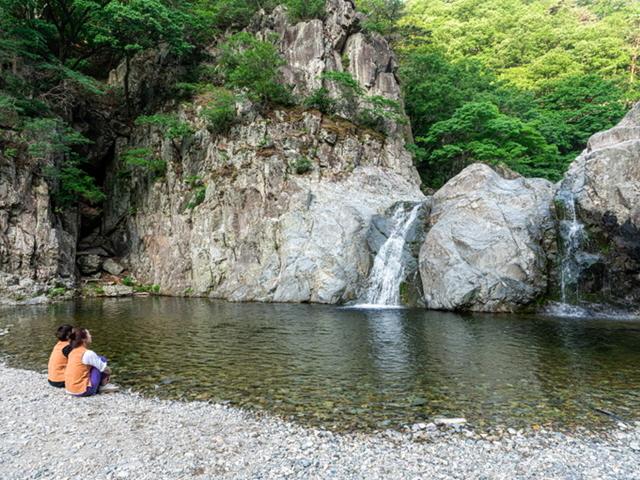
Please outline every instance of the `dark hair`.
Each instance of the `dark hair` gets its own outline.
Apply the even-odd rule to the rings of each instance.
[[[56,336],[60,341],[64,341],[69,339],[69,336],[73,328],[70,324],[64,324],[59,326],[56,332]]]
[[[84,341],[88,336],[88,330],[84,328],[74,327],[69,336],[70,344],[71,348],[77,348],[82,345]]]

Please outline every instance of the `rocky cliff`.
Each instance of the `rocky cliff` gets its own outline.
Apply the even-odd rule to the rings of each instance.
[[[0,153],[0,300],[37,302],[45,300],[44,294],[57,287],[68,288],[75,284],[75,246],[77,234],[77,215],[73,211],[59,216],[54,212],[51,204],[49,184],[42,175],[42,168],[55,162],[55,158],[50,157],[42,161],[28,160],[21,161],[25,157],[7,156],[5,152]]]
[[[84,116],[73,121],[95,137],[88,159],[101,167],[98,176],[107,198],[101,207],[62,208],[50,197],[54,181],[43,173],[58,161],[53,155],[36,161],[17,149],[0,153],[0,299],[34,302],[79,286],[86,292],[111,295],[130,294],[134,287],[171,295],[195,295],[239,301],[346,303],[362,298],[375,256],[391,236],[393,212],[417,209],[416,222],[402,237],[403,297],[435,309],[513,312],[528,307],[543,299],[558,296],[559,283],[570,285],[577,293],[630,304],[639,301],[640,249],[638,238],[640,183],[640,106],[636,106],[616,128],[594,135],[584,153],[573,163],[559,188],[544,180],[523,178],[507,170],[476,164],[466,168],[429,199],[419,190],[419,178],[404,143],[412,137],[406,122],[385,118],[383,132],[356,124],[356,116],[347,111],[330,115],[305,107],[260,108],[245,99],[235,102],[236,122],[224,132],[213,132],[200,114],[208,100],[203,93],[182,104],[166,95],[166,84],[174,84],[184,71],[177,60],[161,48],[138,55],[131,74],[132,110],[170,113],[190,128],[190,134],[169,140],[159,127],[111,120],[104,109],[78,108]],[[364,94],[401,102],[394,56],[383,37],[360,30],[361,18],[350,0],[327,0],[325,18],[291,24],[284,8],[256,15],[247,30],[257,37],[275,42],[284,60],[280,77],[300,99],[323,87],[336,98],[341,94],[335,83],[322,77],[323,72],[349,72]],[[161,169],[132,167],[127,159],[132,148],[150,152]],[[120,86],[123,75],[121,67],[110,74],[111,86]],[[215,64],[219,44],[213,44],[209,52]]]
[[[137,283],[159,285],[161,293],[177,295],[201,295],[238,301],[254,300],[263,301],[338,303],[356,299],[363,288],[372,259],[366,240],[372,218],[389,210],[392,205],[401,201],[423,201],[418,177],[405,147],[406,127],[393,124],[386,135],[355,125],[346,119],[300,108],[282,109],[265,113],[239,104],[240,121],[225,134],[211,134],[198,115],[198,101],[180,108],[179,116],[197,132],[178,149],[151,127],[137,127],[129,138],[117,142],[114,159],[107,172],[105,215],[101,227],[82,242],[87,251],[100,248],[113,253]],[[325,21],[315,20],[291,25],[283,8],[278,8],[270,15],[258,15],[250,28],[261,38],[277,38],[276,43],[287,63],[282,67],[283,80],[293,85],[296,95],[306,95],[319,86],[322,71],[350,71],[364,91],[398,101],[400,97],[393,56],[385,40],[376,35],[366,36],[359,30],[358,17],[351,1],[329,0]],[[132,147],[144,147],[158,153],[168,166],[163,178],[153,178],[145,171],[124,175],[123,152]]]

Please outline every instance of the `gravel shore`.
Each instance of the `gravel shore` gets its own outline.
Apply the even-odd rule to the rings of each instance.
[[[278,479],[282,478],[399,479],[481,478],[486,479],[542,478],[591,479],[640,479],[640,424],[616,430],[605,436],[569,436],[557,433],[506,436],[497,442],[468,437],[461,433],[440,435],[435,441],[415,441],[416,434],[393,432],[375,434],[340,434],[297,426],[269,416],[258,416],[230,407],[200,402],[187,403],[144,398],[128,392],[77,399],[47,385],[45,375],[0,365],[0,476],[1,480],[42,478],[145,479]]]

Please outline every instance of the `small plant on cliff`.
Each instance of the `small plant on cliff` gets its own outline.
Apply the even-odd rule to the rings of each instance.
[[[305,108],[314,108],[325,114],[331,114],[335,113],[336,105],[336,101],[330,97],[328,89],[324,87],[320,87],[314,91],[305,99],[304,104]]]
[[[141,147],[133,147],[125,151],[122,155],[122,160],[127,167],[144,171],[152,174],[154,178],[162,177],[166,172],[167,165],[165,161],[154,154],[149,148]]]
[[[396,101],[380,96],[368,96],[363,99],[363,103],[356,116],[356,122],[360,125],[365,126],[384,133],[385,131],[385,121],[392,121],[398,124],[403,124],[407,122],[403,115],[401,105]]]
[[[321,111],[328,114],[341,113],[350,117],[356,124],[375,129],[385,134],[386,121],[392,121],[396,123],[406,123],[401,105],[396,101],[378,95],[367,96],[362,88],[349,72],[328,71],[322,74],[320,78],[333,84],[341,94],[337,99],[331,98],[327,89],[323,87],[315,91],[305,102],[305,106],[319,109]]]
[[[307,157],[303,156],[302,156],[295,161],[293,165],[294,169],[297,174],[303,174],[308,172],[311,171],[312,167],[312,163]]]
[[[219,65],[219,70],[227,84],[234,88],[246,91],[248,96],[252,101],[263,104],[274,104],[287,105],[292,103],[291,90],[278,82],[279,76],[279,67],[285,64],[277,49],[272,43],[259,40],[247,32],[241,32],[230,37],[221,47],[222,53]]]
[[[192,176],[188,177],[184,180],[193,191],[193,195],[191,200],[187,205],[187,209],[193,209],[199,205],[205,200],[206,196],[206,186],[203,181],[201,177],[197,175]]]
[[[182,120],[175,114],[156,114],[148,116],[141,116],[136,119],[135,125],[149,125],[157,128],[162,132],[165,139],[170,141],[176,155],[181,159],[182,155],[181,151],[182,141],[187,137],[193,135],[194,129],[186,122]]]
[[[206,197],[206,185],[200,185],[194,189],[193,196],[191,200],[187,205],[187,209],[194,209],[204,201]]]
[[[54,298],[62,296],[68,291],[65,287],[55,287],[48,290],[47,295],[50,298]]]
[[[78,132],[63,124],[61,120],[53,118],[38,118],[25,121],[21,129],[21,136],[27,145],[28,153],[34,158],[41,160],[53,155],[62,155],[69,154],[74,146],[87,145],[92,143],[91,141]]]
[[[322,81],[327,81],[335,85],[340,92],[340,96],[335,102],[335,107],[336,111],[341,111],[348,115],[355,115],[358,109],[359,99],[363,96],[364,92],[357,81],[352,76],[349,72],[328,71],[323,73],[320,77]]]
[[[27,146],[27,151],[32,158],[48,163],[43,169],[43,173],[49,180],[52,186],[52,195],[58,207],[65,207],[74,203],[80,198],[91,203],[97,203],[104,200],[105,196],[96,183],[95,179],[86,172],[81,166],[86,162],[71,149],[75,147],[92,143],[78,132],[64,125],[60,120],[51,118],[41,118],[27,121],[23,125],[21,134]]]
[[[235,105],[236,99],[233,93],[223,88],[217,88],[212,92],[213,98],[205,107],[200,114],[206,121],[208,129],[213,133],[222,133],[227,131],[235,121],[236,117],[236,110]]]
[[[65,207],[71,205],[80,198],[90,203],[99,203],[105,199],[105,195],[97,185],[95,179],[87,173],[81,168],[82,160],[73,154],[62,162],[61,167],[45,167],[44,172],[45,176],[52,180],[54,184],[53,197],[56,203],[60,207]]]
[[[175,114],[156,114],[148,116],[141,116],[136,119],[135,124],[138,125],[149,125],[154,126],[161,130],[165,139],[172,140],[180,140],[194,133],[193,128],[186,122],[182,120]]]

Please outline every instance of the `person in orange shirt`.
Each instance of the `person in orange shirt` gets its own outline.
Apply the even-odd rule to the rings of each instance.
[[[64,379],[66,366],[68,361],[67,357],[68,357],[70,351],[69,342],[69,336],[73,327],[67,324],[59,326],[56,332],[56,336],[58,340],[51,353],[48,364],[48,381],[50,385],[57,388],[61,388],[65,387]]]
[[[102,389],[105,393],[110,392],[117,391],[118,387],[107,384],[112,370],[108,367],[106,358],[98,355],[93,351],[88,348],[92,342],[92,338],[89,330],[83,328],[75,327],[71,332],[69,338],[71,350],[68,357],[68,363],[65,372],[65,390],[72,395],[83,397],[97,394]]]

